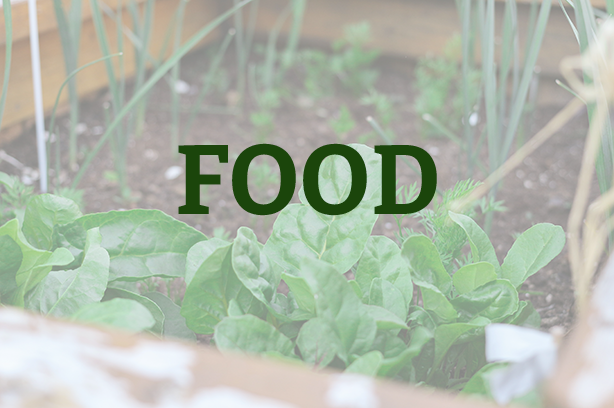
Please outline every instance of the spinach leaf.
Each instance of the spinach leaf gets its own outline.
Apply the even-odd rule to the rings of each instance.
[[[302,327],[298,335],[296,343],[300,351],[303,361],[323,368],[327,366],[335,357],[342,348],[341,340],[332,327],[324,318],[316,317],[306,322]]]
[[[277,264],[270,261],[267,255],[262,252],[262,245],[258,242],[254,233],[250,228],[242,227],[237,231],[237,236],[232,247],[231,257],[232,261],[232,267],[237,277],[248,291],[274,314],[278,318],[285,319],[285,312],[283,307],[274,302],[277,289],[281,279],[281,270]]]
[[[495,322],[501,322],[508,316],[514,313],[518,308],[519,303],[518,294],[514,286],[508,281],[504,279],[498,279],[489,282],[469,292],[463,294],[451,300],[451,303],[464,321],[468,321],[478,316],[483,316]]]
[[[426,284],[418,284],[422,296],[424,309],[431,311],[437,315],[443,322],[450,322],[456,320],[458,316],[457,310],[455,308],[445,296],[437,288],[432,285]]]
[[[180,313],[181,309],[179,306],[168,297],[161,293],[157,292],[148,292],[143,295],[144,297],[149,299],[156,305],[157,305],[163,314],[164,319],[163,330],[163,334],[165,338],[173,338],[191,341],[196,341],[196,334],[187,327],[185,319]]]
[[[274,225],[272,233],[265,245],[265,252],[290,274],[298,275],[302,258],[318,259],[328,262],[339,273],[345,273],[358,261],[368,240],[378,216],[372,210],[380,201],[381,167],[381,157],[368,147],[360,145],[350,145],[360,153],[367,167],[367,187],[364,198],[355,209],[345,214],[333,216],[319,213],[308,204],[301,189],[300,194],[303,204],[291,204],[281,211]],[[348,195],[351,187],[352,177],[348,163],[344,158],[334,155],[324,160],[320,168],[319,179],[320,192],[324,200],[330,203],[342,203]]]
[[[440,292],[445,295],[451,291],[452,284],[452,280],[450,276],[447,272],[441,260],[441,257],[432,241],[424,235],[413,235],[406,239],[402,247],[402,255],[409,265],[411,270],[413,281],[417,284],[429,284],[434,286]]]
[[[252,315],[242,315],[244,316],[227,317],[220,322],[216,327],[213,339],[218,348],[223,352],[228,351],[241,351],[251,354],[256,354],[279,353],[284,356],[291,357],[295,356],[293,351],[294,347],[293,343],[270,324]]]
[[[377,374],[383,359],[381,352],[374,350],[363,355],[357,359],[351,364],[346,368],[345,373],[352,373],[365,375],[370,376],[374,376]]]
[[[6,259],[10,260],[9,265],[2,268],[3,275],[5,274],[10,277],[14,272],[14,287],[11,283],[12,279],[11,277],[6,288],[2,288],[2,302],[6,304],[10,304],[23,307],[25,294],[32,289],[45,278],[51,270],[53,266],[61,266],[66,265],[72,262],[74,258],[68,250],[64,248],[59,248],[52,252],[38,249],[28,243],[20,228],[18,219],[14,219],[9,221],[0,228],[0,237],[7,236],[18,246],[21,252],[21,262],[17,271],[13,272],[17,260],[12,255],[8,255]],[[15,248],[7,238],[3,238],[5,243],[1,250],[8,251]]]
[[[181,314],[186,320],[187,326],[196,333],[203,334],[213,334],[215,325],[229,314],[229,308],[232,300],[235,315],[247,313],[252,313],[259,316],[263,314],[264,306],[241,282],[236,275],[232,265],[232,243],[215,238],[197,243],[189,251],[187,257],[187,272],[188,282],[181,309]]]
[[[378,371],[378,375],[391,377],[395,375],[406,366],[412,363],[415,358],[420,355],[423,349],[429,342],[432,338],[431,332],[423,327],[417,327],[413,332],[409,346],[402,352],[396,356],[391,358],[385,358],[382,362]]]
[[[164,330],[165,316],[160,307],[150,299],[137,293],[127,290],[119,288],[107,288],[107,289],[102,300],[104,302],[117,298],[133,300],[144,306],[151,314],[155,321],[155,323],[149,330],[150,332],[159,336],[163,336]]]
[[[372,305],[364,305],[364,307],[367,311],[368,315],[372,317],[375,321],[378,329],[382,330],[393,329],[406,329],[408,328],[403,319],[399,318],[398,316],[386,309],[378,306]]]
[[[23,254],[19,245],[8,235],[0,235],[0,258],[2,261],[0,264],[0,281],[3,283],[0,286],[0,303],[4,302],[3,298],[17,289],[16,276],[17,273],[23,260]]]
[[[60,270],[51,272],[26,296],[25,305],[28,309],[35,310],[42,313],[60,317],[67,317],[71,316],[84,306],[98,302],[102,299],[107,286],[109,271],[109,256],[106,250],[100,246],[101,236],[97,228],[88,231],[87,235],[83,261],[80,267],[70,270]]]
[[[453,284],[459,294],[464,294],[473,290],[486,283],[497,279],[497,275],[495,271],[495,267],[489,262],[478,262],[473,264],[465,265],[453,274]]]
[[[288,287],[299,307],[302,310],[310,316],[315,315],[315,299],[308,284],[307,283],[304,278],[283,273],[282,278]]]
[[[377,329],[375,319],[369,314],[360,300],[348,284],[344,276],[335,273],[336,269],[326,262],[305,258],[301,265],[301,273],[310,287],[316,301],[316,310],[317,316],[322,318],[333,330],[339,339],[340,347],[337,351],[338,357],[347,364],[351,355],[361,355],[369,350],[374,340]]]
[[[491,322],[489,319],[482,317],[478,317],[467,323],[458,323],[444,324],[437,327],[434,334],[435,348],[434,362],[433,367],[435,368],[439,366],[450,348],[460,336],[470,330],[477,328],[482,328]]]
[[[391,283],[376,277],[372,282],[369,292],[368,304],[382,307],[383,308],[396,316],[402,321],[405,321],[408,311],[403,294],[398,288]]]
[[[74,247],[74,250],[82,250],[86,230],[98,227],[102,236],[102,247],[108,251],[111,259],[109,281],[119,280],[136,281],[155,276],[164,277],[183,277],[185,273],[186,255],[189,249],[196,243],[207,239],[204,235],[195,229],[157,210],[136,209],[125,211],[115,211],[86,215],[68,224],[57,229],[64,241]]]
[[[515,287],[519,287],[526,279],[548,264],[554,257],[560,253],[564,246],[565,242],[565,233],[561,227],[546,223],[542,223],[533,226],[519,236],[512,246],[504,260],[501,270],[501,278],[508,279]]]
[[[147,308],[135,300],[116,298],[106,302],[94,303],[85,306],[78,311],[72,316],[75,320],[97,324],[106,326],[110,326],[129,331],[138,332],[152,328],[155,324],[155,320]]]
[[[487,234],[485,233],[473,219],[463,214],[458,214],[450,211],[449,214],[450,218],[464,230],[468,238],[471,249],[473,262],[486,262],[490,263],[494,266],[496,271],[499,271],[500,266],[494,249]]]
[[[56,225],[67,224],[82,216],[78,206],[75,202],[69,199],[50,194],[42,194],[32,198],[26,207],[22,231],[31,244],[40,249],[49,250],[53,249],[53,232]]]
[[[389,238],[382,236],[371,236],[368,241],[360,260],[355,275],[356,282],[360,288],[364,296],[368,296],[375,278],[380,278],[391,283],[397,288],[404,298],[405,314],[411,302],[413,294],[413,287],[410,270],[407,264],[401,255],[401,251],[397,244]]]

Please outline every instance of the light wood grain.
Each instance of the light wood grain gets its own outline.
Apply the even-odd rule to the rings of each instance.
[[[29,38],[24,38],[14,43],[11,70],[5,111],[2,125],[3,129],[18,126],[23,126],[22,122],[34,116],[32,77],[30,62]],[[59,89],[66,76],[59,32],[55,29],[49,29],[39,36],[40,44],[44,108],[49,114]],[[213,3],[205,1],[191,1],[187,3],[183,31],[183,40],[188,38],[217,16],[217,9]],[[154,26],[152,34],[150,53],[155,56],[159,55],[167,29],[171,23],[179,0],[158,0],[156,4]],[[78,93],[84,97],[108,85],[104,62],[89,67],[77,74]],[[92,19],[83,21],[79,58],[79,67],[102,56]],[[128,38],[124,37],[124,56],[126,77],[132,76],[135,70],[134,63],[134,49]],[[115,23],[106,17],[107,32],[110,44],[117,44]],[[1,131],[0,136],[0,143],[7,142],[15,133]],[[4,71],[4,44],[0,48],[0,78]],[[217,31],[213,31],[200,45],[216,39]],[[68,94],[65,89],[60,99],[60,104],[65,105],[68,100]],[[123,12],[124,24],[130,26],[129,14]],[[169,46],[165,55],[168,56],[172,50]],[[53,13],[47,20],[55,20]]]
[[[445,0],[390,0],[384,1],[362,0],[351,0],[351,7],[348,2],[337,0],[309,0],[304,18],[303,31],[303,39],[309,41],[318,41],[326,44],[343,36],[343,27],[348,24],[364,21],[370,22],[373,38],[370,46],[383,52],[403,58],[414,58],[430,54],[441,54],[448,40],[454,35],[460,33],[460,25],[457,11],[453,1]],[[553,5],[537,64],[545,75],[558,75],[560,61],[564,56],[578,54],[578,46],[567,19],[559,8]],[[257,28],[264,35],[275,22],[280,11],[287,4],[286,0],[261,0]],[[521,37],[520,52],[524,52],[525,38],[528,22],[529,6],[521,3],[518,8],[519,30]],[[496,26],[501,30],[504,5],[498,4]],[[289,22],[284,27],[286,34],[289,27]]]

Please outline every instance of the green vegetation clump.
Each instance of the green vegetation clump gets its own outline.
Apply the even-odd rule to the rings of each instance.
[[[455,36],[447,43],[442,56],[428,56],[419,59],[415,71],[415,78],[414,87],[417,93],[414,104],[416,112],[420,117],[427,114],[444,124],[451,131],[456,133],[461,130],[464,111],[463,78],[460,61],[461,57],[460,49],[461,45],[461,40],[459,36]],[[477,103],[480,86],[481,74],[476,70],[471,70],[468,74],[468,80],[469,86],[467,90],[470,107],[472,111]],[[428,122],[422,122],[421,131],[423,136],[444,136],[440,130]]]
[[[350,145],[361,155],[367,167],[367,188],[362,203],[348,214],[330,216],[316,212],[299,192],[301,203],[291,204],[281,211],[264,246],[251,229],[241,226],[232,242],[224,231],[217,231],[213,239],[159,211],[140,209],[83,215],[74,201],[45,193],[28,200],[23,219],[14,218],[0,227],[0,302],[49,315],[110,325],[134,331],[148,331],[160,336],[195,340],[195,334],[213,335],[212,343],[223,352],[239,352],[301,362],[319,368],[326,367],[440,387],[461,389],[485,367],[484,327],[493,322],[539,327],[540,317],[528,301],[520,301],[517,291],[527,278],[536,273],[562,250],[565,240],[562,228],[549,224],[537,224],[520,235],[501,264],[487,235],[470,216],[449,211],[449,204],[476,186],[470,181],[460,183],[429,211],[421,214],[428,234],[399,231],[400,244],[384,236],[371,235],[378,216],[372,209],[381,201],[381,156],[365,145]],[[352,180],[346,160],[333,155],[323,162],[319,183],[324,200],[341,203],[348,196]],[[152,278],[186,280],[185,296],[172,298],[152,290]],[[269,182],[271,172],[262,169],[262,181]],[[485,393],[489,390],[475,386],[475,380],[470,390]],[[282,280],[288,290],[280,290]]]

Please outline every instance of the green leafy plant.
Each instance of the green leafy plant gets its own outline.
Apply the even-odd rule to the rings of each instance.
[[[380,53],[375,50],[367,50],[366,45],[371,39],[371,33],[370,24],[365,21],[344,27],[344,37],[334,42],[332,46],[335,53],[331,61],[331,70],[338,77],[345,88],[351,91],[357,96],[373,87],[379,75],[378,72],[370,67]]]
[[[396,139],[396,135],[390,126],[390,124],[396,115],[393,101],[388,95],[381,93],[374,89],[370,89],[368,94],[363,95],[360,100],[361,105],[362,105],[374,108],[374,113],[366,118],[374,128],[374,130],[363,135],[359,139],[359,143],[365,143],[370,140],[373,139],[377,140],[377,136],[380,135],[385,143],[391,144]],[[378,119],[381,124],[375,121],[374,117]]]
[[[463,108],[465,93],[463,87],[466,83],[469,87],[467,91],[467,101],[472,107],[477,104],[481,77],[480,72],[472,67],[467,74],[468,78],[463,78],[460,59],[461,43],[460,36],[455,36],[447,42],[442,56],[427,56],[419,59],[415,70],[415,78],[414,87],[417,93],[414,103],[416,113],[421,117],[428,114],[440,122],[443,122],[450,131],[457,132],[461,129],[464,112]],[[425,136],[444,136],[448,134],[429,122],[425,122],[421,129],[421,133]]]
[[[330,69],[329,62],[329,57],[325,52],[314,49],[305,49],[300,52],[299,56],[301,64],[305,71],[305,75],[303,85],[305,90],[308,95],[315,99],[319,99],[327,96],[331,96],[334,92],[335,82],[335,78]]]
[[[156,210],[135,210],[82,215],[76,203],[69,199],[49,194],[32,197],[28,202],[23,219],[14,218],[0,227],[0,282],[0,303],[24,307],[44,314],[114,326],[135,331],[149,330],[155,334],[195,340],[194,333],[188,330],[179,314],[180,306],[161,293],[138,293],[134,282],[144,282],[153,277],[168,278],[184,277],[187,251],[196,243],[207,239],[202,233]]]
[[[367,163],[368,179],[365,201],[350,213],[338,216],[318,214],[303,200],[303,204],[292,204],[281,212],[264,247],[257,242],[251,230],[241,227],[233,243],[211,240],[197,244],[187,256],[194,268],[186,273],[188,286],[181,311],[189,327],[198,333],[211,334],[218,348],[301,360],[319,367],[329,366],[372,375],[381,375],[439,386],[461,388],[484,364],[483,328],[492,321],[539,326],[539,316],[528,302],[519,302],[517,288],[561,251],[565,237],[561,228],[548,224],[534,226],[519,237],[501,266],[487,236],[469,216],[448,212],[444,214],[451,226],[440,226],[434,216],[434,229],[452,228],[461,239],[455,245],[462,248],[468,240],[471,252],[465,255],[454,250],[456,263],[449,261],[447,270],[433,238],[414,233],[405,240],[401,248],[391,239],[369,235],[377,217],[371,209],[379,197],[379,162],[373,151],[363,146],[355,146]],[[342,202],[351,180],[341,159],[328,158],[319,176],[323,197],[330,202]],[[290,289],[287,295],[275,292],[282,279]],[[470,182],[458,190],[465,193],[473,186]],[[342,275],[352,270],[354,280]]]
[[[338,115],[334,119],[329,120],[329,124],[337,136],[338,140],[341,142],[346,139],[347,135],[351,131],[355,128],[356,124],[350,111],[345,104],[340,109]]]
[[[22,220],[24,215],[27,203],[33,195],[33,187],[26,185],[16,176],[11,176],[0,171],[0,184],[3,188],[4,192],[0,193],[0,222],[4,222],[8,219],[16,217]]]
[[[317,368],[330,367],[372,376],[376,375],[435,386],[460,389],[484,366],[484,326],[496,322],[539,327],[539,316],[528,301],[519,301],[518,290],[526,279],[537,272],[561,251],[566,240],[561,228],[550,224],[537,224],[519,236],[501,265],[486,234],[471,217],[449,211],[445,205],[436,205],[431,215],[424,214],[425,224],[434,231],[431,237],[412,231],[400,246],[388,237],[370,235],[379,216],[372,211],[381,199],[381,156],[364,145],[351,145],[362,157],[367,169],[367,186],[363,201],[349,213],[333,216],[318,213],[307,203],[302,188],[298,195],[302,203],[291,204],[281,211],[264,246],[250,228],[240,227],[233,242],[218,238],[207,239],[202,233],[156,210],[135,210],[82,215],[74,201],[47,194],[29,200],[23,220],[13,219],[0,227],[0,303],[19,306],[56,316],[111,325],[131,330],[193,339],[195,333],[213,335],[212,342],[223,352],[241,352],[304,362]],[[323,161],[319,177],[320,192],[327,202],[340,203],[350,194],[352,178],[348,163],[337,155]],[[185,295],[177,303],[147,285],[150,278],[185,279]],[[445,203],[473,189],[473,182],[463,182],[443,198]],[[453,249],[443,240],[453,237]],[[288,290],[278,290],[283,279]]]
[[[530,85],[534,80],[534,70],[551,9],[551,0],[543,0],[539,6],[535,1],[532,6],[532,17],[529,22],[524,55],[516,51],[519,46],[521,30],[518,26],[517,6],[515,1],[506,1],[504,10],[500,48],[501,52],[497,59],[495,52],[495,0],[483,2],[464,1],[456,2],[461,22],[461,61],[463,105],[463,138],[456,138],[466,157],[467,176],[471,177],[476,167],[483,168],[477,153],[481,150],[482,143],[486,141],[488,148],[488,163],[483,166],[486,174],[491,174],[508,159],[513,144],[521,130],[529,94]],[[480,38],[481,72],[481,83],[478,107],[482,106],[484,111],[484,127],[476,126],[476,116],[478,112],[471,103],[473,70],[477,37]],[[485,222],[485,231],[490,231],[493,213],[488,213]],[[497,186],[490,191],[491,199],[496,200]]]

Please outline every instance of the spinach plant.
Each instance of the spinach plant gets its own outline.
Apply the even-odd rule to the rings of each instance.
[[[371,235],[378,217],[373,210],[381,198],[381,157],[365,145],[351,145],[362,157],[367,167],[367,188],[362,202],[352,211],[342,215],[330,216],[316,212],[307,202],[301,189],[299,202],[282,209],[264,246],[250,228],[240,227],[233,242],[215,237],[210,239],[187,225],[156,210],[135,210],[83,215],[71,200],[47,194],[34,197],[27,205],[23,222],[15,218],[0,227],[0,303],[25,307],[45,314],[117,326],[135,331],[148,330],[154,334],[195,339],[195,334],[212,335],[211,340],[222,352],[240,352],[298,361],[320,368],[331,367],[350,372],[375,375],[435,386],[460,389],[484,366],[484,326],[496,322],[539,327],[540,317],[528,301],[519,301],[518,287],[562,251],[565,238],[561,228],[550,224],[537,224],[519,236],[501,265],[486,234],[470,216],[436,208],[435,233],[451,227],[458,236],[457,250],[449,251],[436,237],[410,231],[404,237],[401,245],[387,237]],[[346,160],[332,155],[320,166],[319,187],[326,202],[339,203],[345,200],[351,188],[351,173]],[[159,292],[140,293],[136,285],[153,277],[185,279],[186,294],[176,303]]]
[[[562,228],[549,224],[538,224],[519,236],[501,265],[488,238],[472,217],[447,211],[438,217],[461,238],[448,260],[441,256],[439,240],[414,232],[405,236],[401,247],[388,237],[370,235],[377,218],[372,209],[379,199],[381,174],[379,156],[366,146],[354,145],[367,165],[368,182],[364,200],[355,210],[343,215],[329,216],[318,213],[305,202],[303,192],[299,193],[302,203],[289,205],[281,212],[265,245],[258,243],[253,232],[241,227],[233,243],[214,239],[197,243],[188,253],[186,275],[187,289],[181,309],[189,328],[200,334],[213,334],[213,341],[220,350],[260,354],[285,359],[300,360],[317,367],[332,367],[365,374],[391,377],[435,386],[461,388],[484,366],[484,327],[494,321],[539,327],[539,316],[528,301],[519,301],[518,289],[527,278],[535,273],[560,252],[565,242]],[[352,176],[342,159],[328,158],[321,169],[319,184],[323,196],[327,202],[342,202],[348,194]],[[278,290],[283,279],[288,291]],[[465,254],[460,250],[468,242],[469,252]],[[441,231],[438,220],[434,228]]]
[[[147,330],[155,334],[195,340],[195,334],[188,329],[180,315],[180,306],[161,293],[139,293],[136,283],[153,277],[172,278],[184,276],[187,251],[196,243],[207,239],[202,233],[157,210],[132,210],[83,215],[76,203],[69,199],[49,194],[34,196],[28,201],[23,218],[14,218],[0,227],[0,304],[18,306],[49,315],[109,325],[135,331]]]

